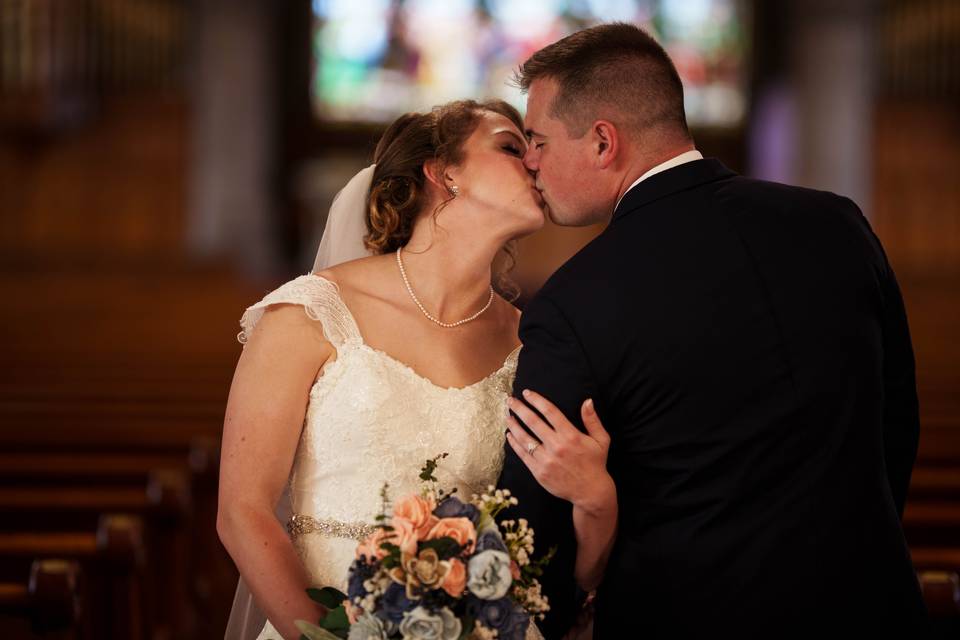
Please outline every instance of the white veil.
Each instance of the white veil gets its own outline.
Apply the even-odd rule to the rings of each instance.
[[[372,181],[375,165],[371,165],[355,175],[335,197],[329,212],[312,272],[317,272],[335,265],[372,254],[364,246],[363,239],[367,231],[366,226],[367,201]],[[242,576],[238,584],[224,636],[225,640],[255,640],[266,622],[266,617],[255,601]],[[292,512],[289,491],[285,490],[274,512],[281,523],[287,523]]]
[[[367,202],[376,165],[371,165],[356,174],[334,198],[327,220],[313,268],[314,273],[338,264],[372,254],[364,246],[363,239],[367,232],[366,223]]]

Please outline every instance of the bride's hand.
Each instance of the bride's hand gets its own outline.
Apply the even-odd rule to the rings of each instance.
[[[546,422],[522,402],[511,397],[507,401],[510,409],[537,438],[531,437],[513,415],[509,416],[507,438],[512,448],[545,490],[557,497],[591,510],[606,503],[615,492],[614,483],[606,468],[610,439],[594,408],[592,399],[587,399],[581,407],[581,414],[586,433],[580,431],[547,399],[533,391],[523,390],[523,397],[546,418]]]

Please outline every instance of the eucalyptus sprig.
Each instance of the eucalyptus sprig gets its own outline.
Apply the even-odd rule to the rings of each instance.
[[[433,475],[439,465],[439,461],[449,456],[449,454],[445,452],[431,459],[427,460],[424,466],[421,470],[419,477],[423,482],[438,482],[438,479]]]

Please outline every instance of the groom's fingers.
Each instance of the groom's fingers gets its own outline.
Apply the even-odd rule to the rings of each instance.
[[[546,423],[532,410],[523,402],[512,397],[508,397],[508,403],[509,409],[515,413],[517,417],[536,437],[541,442],[546,444],[552,435],[552,428]]]

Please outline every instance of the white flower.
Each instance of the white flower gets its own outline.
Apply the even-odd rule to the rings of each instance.
[[[351,625],[348,636],[348,640],[383,640],[388,637],[382,621],[377,617],[365,612],[357,620],[357,622]]]
[[[542,594],[540,583],[534,579],[531,583],[530,587],[526,589],[519,585],[514,594],[518,603],[531,615],[541,620],[545,617],[545,612],[549,611],[550,608],[547,596]]]
[[[504,552],[491,549],[476,554],[469,560],[468,569],[468,588],[473,594],[482,599],[493,600],[504,597],[509,590],[512,582],[512,577],[510,567],[510,556]]]
[[[403,613],[403,620],[400,624],[399,630],[405,640],[458,640],[462,629],[461,621],[447,608],[440,609],[439,615],[433,614],[423,607],[419,606],[411,611]]]

